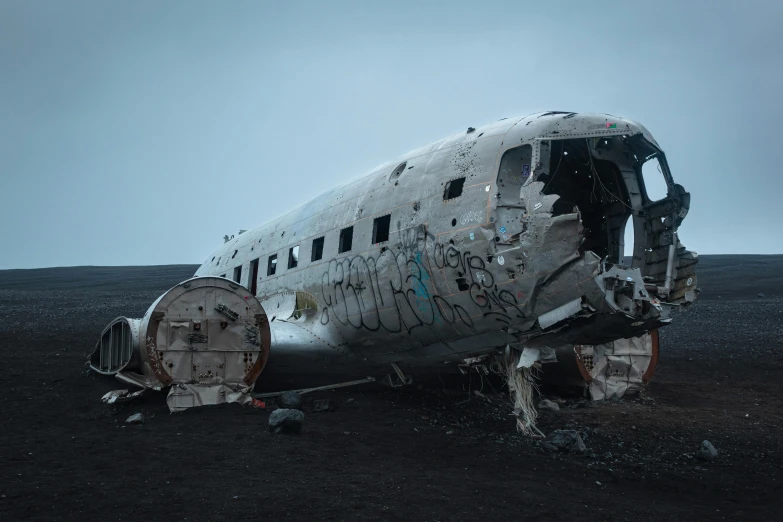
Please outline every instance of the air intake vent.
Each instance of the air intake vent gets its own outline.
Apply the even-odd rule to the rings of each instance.
[[[125,368],[133,357],[134,353],[138,351],[139,341],[138,335],[140,319],[130,319],[123,317],[118,317],[107,326],[103,332],[90,359],[90,366],[99,373],[112,375]]]

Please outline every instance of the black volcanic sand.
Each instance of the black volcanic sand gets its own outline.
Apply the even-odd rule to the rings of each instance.
[[[783,256],[702,256],[702,300],[678,313],[674,324],[662,330],[662,351],[658,371],[644,398],[590,403],[573,397],[563,400],[560,412],[542,411],[540,426],[544,432],[571,427],[583,432],[596,458],[545,452],[536,441],[516,434],[507,399],[484,384],[482,396],[455,388],[353,389],[306,396],[305,428],[301,436],[270,435],[267,430],[268,411],[228,404],[169,415],[163,394],[153,394],[131,405],[107,406],[98,400],[107,391],[124,387],[112,378],[85,373],[84,362],[104,326],[118,314],[138,318],[161,292],[192,275],[195,266],[68,268],[0,272],[0,420],[0,520],[244,520],[248,519],[533,520],[780,520],[783,501],[781,484],[783,409]],[[693,458],[703,439],[711,440],[720,455],[710,464]],[[333,411],[309,413],[309,399],[330,398]],[[139,411],[147,417],[143,425],[124,425],[125,418]]]

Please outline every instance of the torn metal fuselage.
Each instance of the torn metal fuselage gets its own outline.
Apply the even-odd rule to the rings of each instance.
[[[425,146],[373,170],[368,176],[329,192],[267,224],[227,240],[199,268],[195,275],[221,279],[230,274],[246,293],[249,287],[269,314],[269,360],[261,384],[274,382],[283,389],[320,386],[399,371],[409,374],[484,366],[496,355],[513,348],[518,363],[524,349],[569,367],[580,361],[574,346],[598,346],[643,336],[670,322],[669,308],[692,302],[696,296],[695,255],[679,243],[678,229],[689,208],[690,195],[673,181],[664,153],[647,130],[636,122],[607,115],[552,112],[496,122]],[[657,161],[666,194],[658,199],[649,193],[644,165]],[[633,227],[633,257],[624,258],[626,226]],[[629,353],[619,344],[616,350],[596,349],[597,357]],[[215,310],[227,322],[226,310]]]
[[[464,359],[501,351],[507,346],[556,347],[578,344],[593,345],[643,335],[670,322],[668,308],[691,302],[696,296],[695,255],[680,245],[677,230],[689,207],[690,195],[673,182],[664,153],[646,128],[629,120],[598,114],[546,113],[496,122],[418,149],[379,167],[364,178],[323,195],[304,206],[222,244],[198,270],[197,275],[233,275],[248,288],[253,288],[271,317],[272,347],[264,381],[278,376],[292,386],[311,386],[389,372],[392,362],[409,373],[444,368],[444,363],[463,364]],[[659,163],[666,196],[656,199],[648,194],[643,166],[654,159]],[[625,228],[633,226],[634,256],[623,258]],[[288,268],[274,262],[289,258]]]
[[[596,344],[642,335],[669,322],[668,306],[692,302],[696,295],[695,265],[698,257],[679,243],[677,230],[689,208],[690,196],[681,186],[674,183],[663,153],[647,130],[639,124],[612,117],[568,114],[539,117],[529,122],[536,135],[530,146],[535,168],[533,179],[522,184],[520,202],[505,196],[501,178],[496,209],[499,227],[498,248],[507,257],[512,255],[520,274],[527,272],[542,274],[531,290],[535,297],[532,313],[538,317],[537,329],[520,332],[520,341],[529,346],[558,346],[564,344]],[[659,160],[668,195],[658,200],[651,200],[646,190],[641,167],[653,158]],[[624,259],[624,234],[627,224],[632,224],[634,233],[633,258]],[[501,161],[501,175],[514,171],[513,162],[518,160],[508,150]]]

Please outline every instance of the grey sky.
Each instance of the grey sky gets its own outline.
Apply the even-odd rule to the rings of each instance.
[[[783,114],[783,2],[421,2],[244,2],[150,1],[0,1],[0,268],[82,265],[201,263],[227,233],[261,224],[402,153],[468,127],[543,110],[604,112],[634,119],[646,125],[666,151],[675,179],[693,193],[692,209],[681,230],[682,242],[699,253],[783,253],[783,185],[778,155]]]

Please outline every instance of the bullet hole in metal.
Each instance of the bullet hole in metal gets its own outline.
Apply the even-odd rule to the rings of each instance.
[[[457,220],[456,219],[452,219],[452,226],[456,226],[457,222]]]

